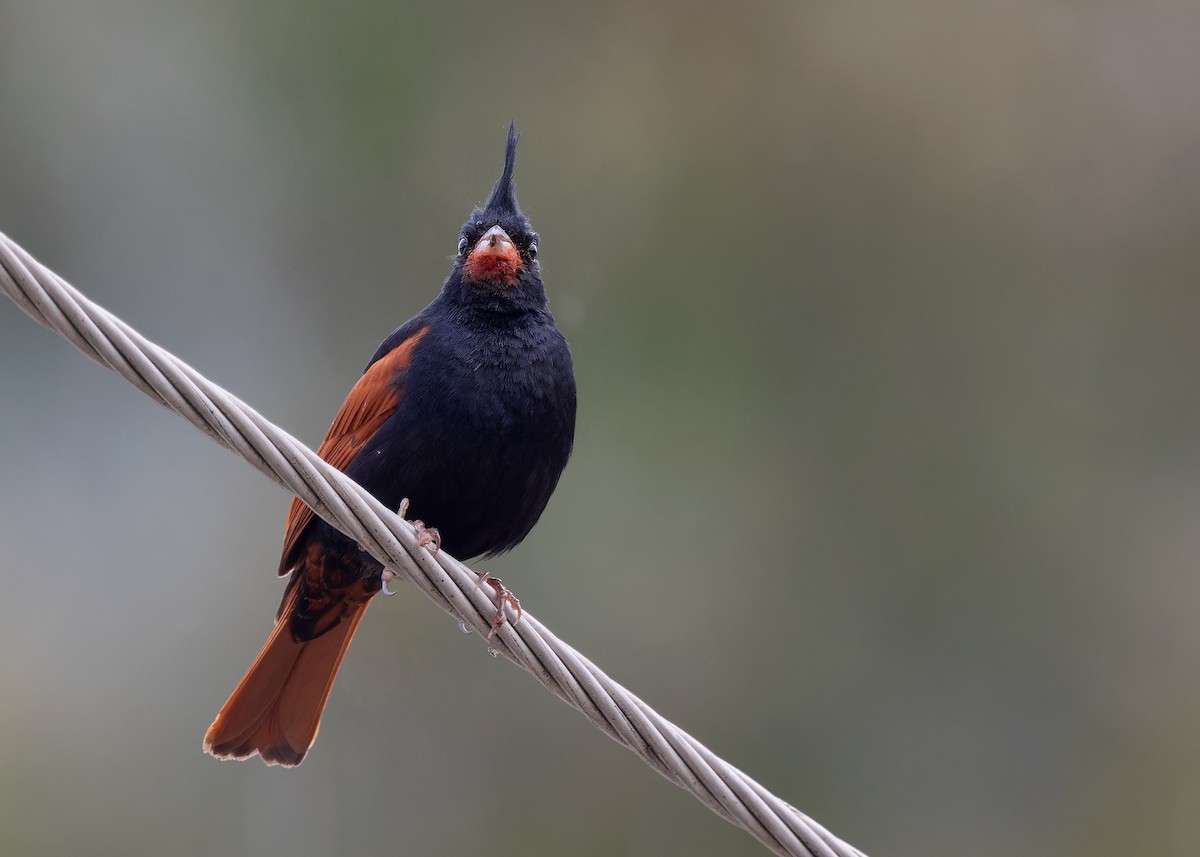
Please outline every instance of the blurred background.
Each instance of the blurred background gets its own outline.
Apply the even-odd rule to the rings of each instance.
[[[379,340],[433,297],[449,268],[461,222],[498,176],[508,120],[521,131],[519,197],[538,231],[550,301],[576,357],[581,404],[575,456],[542,522],[516,553],[489,564],[539,617],[677,723],[869,855],[1193,855],[1200,851],[1200,106],[1200,6],[1192,2],[758,2],[447,3],[205,2],[168,7],[148,0],[0,2],[0,228],[89,295],[314,446]],[[212,761],[199,750],[203,732],[267,635],[282,587],[274,576],[288,499],[276,486],[4,303],[0,303],[0,586],[0,852],[7,854],[759,855],[761,847],[667,784],[414,593],[377,605],[348,656],[315,749],[298,771]]]

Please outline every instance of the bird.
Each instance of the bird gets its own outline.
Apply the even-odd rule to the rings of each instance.
[[[459,558],[493,557],[512,549],[529,534],[549,501],[572,452],[576,414],[576,390],[572,354],[550,311],[538,261],[539,237],[518,204],[513,177],[518,136],[514,122],[508,129],[503,170],[486,201],[475,207],[461,229],[451,271],[433,301],[383,340],[345,400],[317,452],[320,457],[349,476],[388,507],[412,517],[422,544]],[[289,577],[270,637],[205,734],[204,751],[220,759],[243,759],[258,755],[267,765],[298,766],[315,741],[336,673],[368,605],[394,575],[358,545],[294,497],[287,518],[279,575]],[[496,621],[503,621],[503,600]]]

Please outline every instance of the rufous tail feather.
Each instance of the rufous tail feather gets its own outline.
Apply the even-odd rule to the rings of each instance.
[[[301,762],[317,736],[321,717],[340,664],[369,601],[354,605],[334,628],[311,640],[297,642],[291,633],[292,605],[288,604],[263,648],[206,733],[203,750],[221,759],[243,759],[259,754],[267,765],[295,766]]]

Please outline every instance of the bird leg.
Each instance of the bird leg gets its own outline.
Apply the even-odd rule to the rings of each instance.
[[[418,538],[418,547],[432,548],[431,553],[437,553],[441,548],[441,539],[439,531],[435,528],[428,527],[420,520],[410,521]],[[410,504],[408,498],[403,498],[396,513],[404,519]]]
[[[513,624],[519,623],[522,614],[520,600],[509,590],[505,587],[500,579],[485,572],[480,571],[476,586],[481,587],[486,584],[491,586],[497,595],[497,612],[493,620],[491,630],[488,635],[488,640],[492,639],[501,626],[506,623],[505,605],[511,606],[515,612],[516,616]]]

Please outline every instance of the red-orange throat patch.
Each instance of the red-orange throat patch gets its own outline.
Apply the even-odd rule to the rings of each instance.
[[[519,251],[513,244],[507,243],[502,247],[476,247],[468,257],[464,267],[465,272],[470,279],[478,281],[490,281],[509,286],[514,284],[523,266]]]

